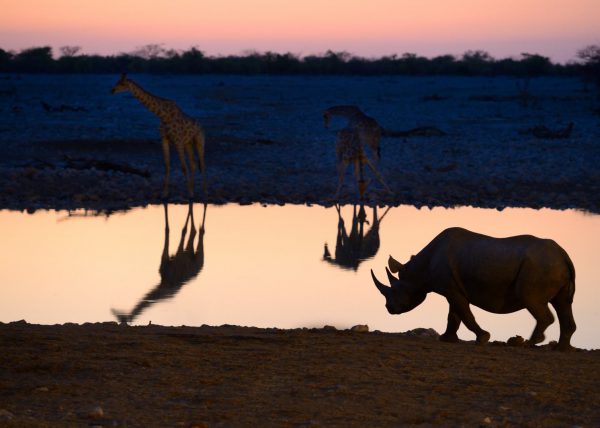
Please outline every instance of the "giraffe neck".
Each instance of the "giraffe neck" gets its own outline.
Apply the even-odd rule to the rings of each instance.
[[[165,119],[169,116],[167,107],[170,103],[170,101],[166,99],[158,97],[152,94],[145,90],[135,82],[128,80],[129,85],[129,89],[134,96],[150,111],[161,119]]]

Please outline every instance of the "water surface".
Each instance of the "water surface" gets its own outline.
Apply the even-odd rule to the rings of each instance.
[[[360,207],[346,206],[341,209],[292,205],[281,206],[239,205],[209,206],[195,204],[191,214],[187,205],[154,206],[106,216],[84,216],[85,212],[39,211],[31,215],[12,211],[0,211],[0,226],[3,238],[0,244],[0,321],[7,322],[24,319],[31,323],[49,324],[71,322],[82,323],[125,319],[133,324],[202,325],[234,324],[248,326],[289,328],[331,325],[344,329],[357,324],[368,324],[372,330],[403,331],[418,327],[430,327],[444,332],[448,305],[442,297],[430,293],[424,303],[410,313],[392,316],[385,311],[384,300],[372,283],[369,272],[371,268],[383,279],[388,254],[404,262],[446,227],[460,226],[497,237],[528,233],[556,240],[571,256],[577,272],[574,312],[578,328],[572,341],[575,346],[600,349],[600,312],[598,308],[600,269],[597,256],[600,239],[600,217],[571,210],[564,211],[521,209],[490,210],[465,207],[453,209],[418,209],[408,206],[376,209],[365,207],[366,221],[361,222]],[[480,325],[492,334],[492,340],[504,340],[516,334],[528,337],[534,326],[534,319],[525,311],[507,315],[495,315],[473,308]],[[558,321],[546,331],[548,340],[558,340]],[[458,336],[471,341],[475,336],[462,325]],[[165,231],[165,212],[168,216],[170,230],[167,243]],[[196,232],[190,237],[192,221]]]

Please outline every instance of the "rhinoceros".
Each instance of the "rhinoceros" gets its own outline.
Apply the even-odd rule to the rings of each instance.
[[[378,280],[371,269],[371,275],[376,286],[386,299],[386,308],[391,315],[408,312],[423,302],[429,292],[435,292],[445,297],[449,304],[449,310],[446,330],[439,338],[445,341],[458,341],[457,330],[462,322],[474,333],[479,343],[486,343],[491,335],[478,325],[470,309],[470,304],[490,312],[502,314],[527,309],[537,321],[528,344],[536,344],[545,340],[544,331],[555,320],[548,306],[549,301],[553,306],[560,322],[560,336],[557,348],[564,350],[571,348],[570,339],[576,328],[572,312],[572,305],[575,289],[575,272],[573,264],[565,250],[554,241],[529,235],[523,235],[504,238],[495,238],[461,228],[447,228],[438,235],[424,248],[404,265],[390,257],[386,269],[390,286],[386,286]]]

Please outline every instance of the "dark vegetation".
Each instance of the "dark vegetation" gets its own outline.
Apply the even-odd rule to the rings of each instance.
[[[600,46],[592,45],[581,50],[576,54],[580,61],[561,64],[551,62],[549,58],[538,54],[522,53],[519,59],[512,58],[496,59],[484,51],[467,51],[460,57],[445,55],[429,58],[410,53],[374,58],[357,57],[346,52],[328,51],[324,54],[301,57],[291,53],[250,52],[243,55],[207,56],[195,46],[185,51],[168,50],[157,44],[151,44],[142,47],[133,52],[106,56],[81,54],[79,46],[63,46],[58,57],[54,56],[51,46],[35,47],[12,53],[0,48],[0,72],[54,73],[116,73],[120,72],[173,73],[282,74],[322,74],[371,75],[394,74],[423,75],[506,75],[530,77],[549,75],[582,75],[596,85],[600,85]]]

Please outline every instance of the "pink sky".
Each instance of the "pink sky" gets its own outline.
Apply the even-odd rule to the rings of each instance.
[[[600,3],[596,0],[370,0],[305,0],[299,1],[269,0],[35,0],[0,0],[0,48],[18,51],[33,46],[49,45],[57,49],[65,45],[79,45],[87,53],[112,54],[131,51],[146,44],[162,44],[165,48],[184,49],[196,46],[209,55],[242,53],[247,50],[290,52],[302,55],[323,53],[328,49],[343,50],[366,57],[412,52],[427,56],[443,54],[460,54],[471,49],[485,49],[495,57],[518,56],[521,52],[539,53],[561,63],[573,59],[577,50],[587,45],[600,43]]]

